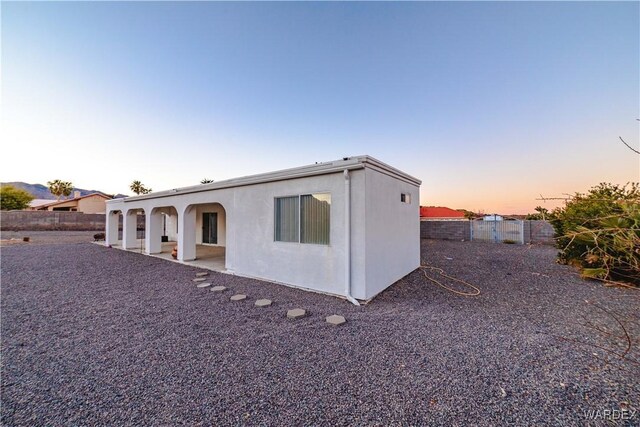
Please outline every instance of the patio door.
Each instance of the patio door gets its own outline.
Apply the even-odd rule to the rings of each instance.
[[[204,212],[203,215],[203,231],[202,242],[206,244],[218,244],[217,227],[217,213],[212,213]]]

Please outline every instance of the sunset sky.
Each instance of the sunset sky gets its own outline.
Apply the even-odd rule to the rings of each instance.
[[[600,182],[623,183],[640,180],[640,158],[618,140],[619,135],[638,150],[640,136],[640,2],[325,3],[1,2],[1,116],[2,162],[0,180],[43,184],[54,179],[71,180],[76,187],[129,194],[128,184],[137,179],[156,191],[196,184],[203,178],[219,180],[363,154],[371,155],[423,180],[420,203],[507,214],[532,212],[541,194],[550,197],[587,190]]]

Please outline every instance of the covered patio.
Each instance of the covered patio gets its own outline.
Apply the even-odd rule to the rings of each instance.
[[[190,206],[182,211],[184,215],[179,216],[176,208],[171,205],[144,209],[139,207],[125,210],[111,210],[107,216],[107,239],[110,246],[116,248],[195,266],[221,272],[227,271],[226,265],[225,210],[218,202]],[[179,249],[182,229],[182,251]],[[171,255],[175,247],[178,257]],[[178,223],[181,216],[184,222]]]
[[[225,264],[225,259],[226,249],[225,247],[196,244],[196,259],[189,261],[182,261],[182,263],[207,269],[222,272],[226,271]],[[176,262],[181,262],[171,256],[172,249],[177,246],[177,242],[162,242],[162,252],[154,254],[150,254],[151,256]]]

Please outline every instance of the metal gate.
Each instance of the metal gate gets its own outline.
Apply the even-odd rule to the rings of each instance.
[[[507,219],[501,220],[487,220],[479,219],[470,221],[471,233],[471,241],[479,241],[501,243],[515,243],[524,244],[524,221],[520,220],[511,220]]]

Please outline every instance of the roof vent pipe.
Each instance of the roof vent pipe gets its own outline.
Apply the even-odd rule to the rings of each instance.
[[[358,301],[351,295],[351,231],[350,222],[351,217],[350,210],[351,212],[350,205],[351,202],[350,197],[350,178],[349,169],[344,169],[345,187],[345,295],[348,301],[349,301],[355,305],[360,305]]]

